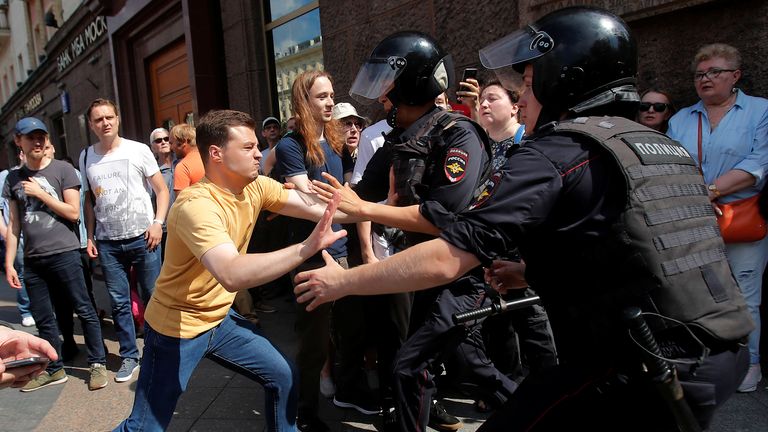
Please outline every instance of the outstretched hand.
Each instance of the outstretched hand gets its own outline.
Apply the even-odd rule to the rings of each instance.
[[[346,230],[341,230],[335,233],[332,228],[333,221],[333,217],[338,207],[341,197],[339,193],[333,193],[321,218],[315,226],[312,232],[302,244],[308,252],[307,258],[328,247],[347,234]]]
[[[345,271],[332,257],[327,251],[323,251],[322,256],[325,262],[325,267],[303,272],[297,274],[294,280],[296,285],[294,291],[297,297],[297,301],[300,303],[310,302],[306,309],[310,312],[322,304],[336,300],[346,295],[340,285],[341,279]]]
[[[315,180],[312,183],[319,198],[326,202],[328,202],[336,191],[340,194],[341,198],[338,209],[342,212],[352,216],[358,217],[362,216],[363,207],[366,202],[359,198],[359,196],[353,191],[348,183],[342,185],[336,178],[325,172],[321,174],[330,184]]]

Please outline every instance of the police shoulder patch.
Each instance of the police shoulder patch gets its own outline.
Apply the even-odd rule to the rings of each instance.
[[[465,177],[467,165],[469,161],[469,154],[461,149],[450,148],[447,153],[444,164],[444,171],[447,179],[452,183],[458,183]]]
[[[483,206],[493,194],[498,186],[501,182],[502,173],[497,171],[481,185],[481,193],[477,197],[474,203],[469,206],[469,210],[470,210]]]

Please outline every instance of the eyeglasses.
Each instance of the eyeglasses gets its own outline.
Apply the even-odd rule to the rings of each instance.
[[[714,68],[704,72],[695,72],[693,77],[695,81],[701,81],[705,76],[708,80],[712,80],[718,78],[722,72],[733,72],[738,69],[726,69]]]
[[[152,141],[156,144],[159,144],[164,141],[165,142],[169,142],[169,137],[167,136],[163,137],[159,137],[153,140],[155,141]]]
[[[655,112],[664,112],[670,105],[666,103],[656,103],[644,102],[640,102],[638,108],[639,112],[645,112],[649,111],[652,106]]]
[[[347,120],[349,121],[344,121],[342,124],[344,130],[346,131],[350,130],[354,127],[355,128],[359,131],[363,129],[364,125],[361,121],[357,121]]]

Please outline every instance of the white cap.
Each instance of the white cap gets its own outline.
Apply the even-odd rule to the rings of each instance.
[[[354,106],[349,103],[342,102],[335,105],[332,112],[333,119],[342,119],[351,116],[353,116],[365,121],[364,117],[360,116]]]

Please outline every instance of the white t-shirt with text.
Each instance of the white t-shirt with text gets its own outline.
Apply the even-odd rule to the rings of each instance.
[[[154,213],[146,180],[160,170],[148,145],[120,137],[119,147],[105,155],[98,155],[91,145],[80,154],[81,172],[86,172],[87,180],[83,177],[83,190],[93,190],[95,198],[94,208],[96,223],[94,236],[96,240],[121,240],[135,237],[144,233],[153,221]]]

